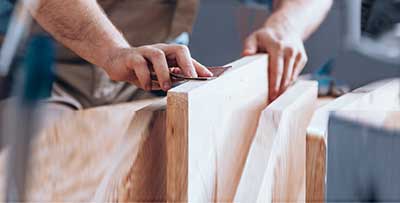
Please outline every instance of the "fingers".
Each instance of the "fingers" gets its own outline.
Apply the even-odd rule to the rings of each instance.
[[[296,61],[294,65],[294,69],[293,73],[291,77],[291,81],[295,81],[299,78],[298,77],[304,68],[307,63],[308,59],[307,55],[305,51],[305,49],[297,54]]]
[[[139,80],[141,86],[144,90],[149,91],[150,91],[152,86],[151,81],[150,72],[148,68],[146,59],[139,55],[135,55],[137,56],[132,57],[131,66],[135,74],[136,78],[131,80],[130,82],[134,82],[135,79]]]
[[[153,68],[156,73],[159,84],[162,90],[166,91],[170,89],[172,85],[170,77],[169,69],[166,58],[165,54],[162,50],[149,46],[146,46],[139,48],[139,50],[143,55],[153,66]],[[149,67],[147,69],[149,72]]]
[[[212,77],[213,75],[213,73],[207,69],[204,65],[200,64],[199,62],[194,59],[192,59],[195,69],[198,74],[198,76],[203,77]]]
[[[287,89],[291,82],[294,69],[294,65],[296,61],[297,51],[293,49],[295,48],[290,47],[288,48],[286,48],[284,52],[285,59],[284,60],[284,69],[280,86],[279,94],[281,94]]]
[[[245,40],[244,44],[244,48],[242,54],[243,56],[247,56],[256,54],[257,52],[258,43],[257,45],[257,39],[256,35],[251,35]]]
[[[272,101],[276,99],[279,95],[280,86],[282,79],[284,71],[284,58],[283,54],[277,53],[272,54],[271,52],[269,63],[268,73],[269,75],[269,100]]]
[[[146,90],[150,90],[155,86],[152,81],[151,73],[153,69],[157,76],[158,83],[162,90],[167,91],[172,87],[172,83],[170,75],[170,67],[178,67],[180,70],[171,70],[175,73],[183,74],[188,77],[212,77],[213,73],[204,66],[192,58],[189,50],[186,46],[178,45],[156,44],[157,45],[144,46],[127,50],[128,54],[128,57],[124,54],[124,59],[129,58],[125,68],[118,68],[118,74],[109,74],[115,79],[121,81],[127,81],[137,85],[139,82],[141,87]],[[120,79],[124,77],[128,79]]]
[[[293,80],[295,80],[301,72],[307,61],[307,56],[306,56],[302,38],[297,35],[284,32],[280,32],[283,30],[265,27],[255,32],[245,40],[243,54],[244,56],[256,54],[258,52],[265,52],[269,54],[268,80],[269,84],[269,100],[272,101],[274,100],[289,87]]]
[[[185,76],[190,77],[198,77],[195,66],[194,66],[190,52],[187,46],[179,45],[168,45],[160,44],[156,46],[163,50],[168,57],[169,58],[175,58],[178,67],[181,68]]]

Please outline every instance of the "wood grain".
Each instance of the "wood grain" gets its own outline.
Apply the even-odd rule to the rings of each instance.
[[[268,87],[267,76],[267,55],[258,55],[257,56],[247,57],[226,66],[233,66],[220,77],[212,81],[206,82],[198,82],[192,81],[173,89],[168,93],[167,126],[167,190],[168,200],[175,201],[203,202],[218,201],[232,201],[239,181],[251,142],[256,131],[260,114],[267,104]]]
[[[317,97],[317,83],[309,81],[299,81],[271,104],[262,112],[257,131],[251,146],[244,170],[235,197],[235,202],[305,202],[305,138],[306,129],[314,111]]]
[[[32,160],[29,176],[27,200],[37,202],[233,202],[304,201],[305,181],[305,131],[313,110],[318,88],[314,82],[299,81],[267,108],[268,82],[268,55],[257,55],[241,59],[228,65],[233,67],[213,81],[189,81],[169,91],[167,98],[159,98],[74,112],[44,130],[36,139],[32,148]],[[4,181],[4,164],[7,148],[0,155],[0,181]]]
[[[166,135],[159,132],[166,129],[162,121],[165,121],[165,99],[156,99],[137,102],[125,105],[98,108],[90,110],[76,112],[72,115],[64,118],[45,130],[37,137],[33,145],[31,165],[28,182],[28,188],[27,201],[40,202],[81,202],[96,201],[100,202],[111,201],[125,201],[129,202],[149,200],[149,196],[156,199],[165,192],[159,189],[162,185],[147,186],[155,178],[159,181],[163,179],[157,176],[151,177],[162,170],[163,162],[157,163],[160,159],[149,159],[162,154],[163,146],[157,149],[155,144],[162,138],[152,135]],[[1,179],[4,183],[4,165],[7,148],[1,154]],[[156,168],[149,172],[148,164]],[[141,190],[144,186],[148,190]],[[147,155],[150,150],[153,154]],[[136,181],[130,180],[136,177]]]
[[[307,201],[312,202],[314,201],[319,202],[324,201],[325,188],[326,160],[326,140],[329,115],[333,112],[344,117],[378,127],[382,127],[394,129],[400,129],[399,123],[400,101],[399,93],[400,91],[400,79],[389,79],[382,81],[376,82],[357,89],[350,93],[343,96],[324,106],[316,111],[307,130]]]

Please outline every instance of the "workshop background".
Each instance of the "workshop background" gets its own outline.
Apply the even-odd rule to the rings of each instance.
[[[245,35],[252,30],[257,29],[259,24],[268,16],[269,10],[265,5],[254,5],[246,6],[246,8],[237,1],[229,0],[202,0],[198,17],[191,40],[190,48],[193,56],[206,65],[222,65],[218,63],[232,61],[238,58],[242,49],[242,41]],[[395,65],[382,63],[382,62],[366,57],[352,51],[347,51],[343,49],[344,33],[344,0],[336,0],[327,18],[319,29],[306,43],[306,47],[309,57],[309,61],[304,71],[310,72],[318,68],[331,59],[335,60],[333,76],[340,80],[348,84],[353,88],[362,86],[372,81],[390,77],[394,77],[399,75],[399,69]],[[247,18],[247,22],[243,22],[244,20],[243,16]],[[250,2],[256,2],[252,0]]]
[[[243,39],[252,31],[260,27],[270,12],[269,6],[272,0],[201,0],[201,4],[198,16],[191,39],[190,46],[193,57],[197,59],[206,65],[222,65],[240,57]],[[390,77],[394,77],[399,75],[399,70],[395,65],[378,61],[344,49],[344,0],[336,0],[327,18],[317,32],[312,35],[306,42],[306,49],[309,57],[309,61],[303,73],[307,73],[317,69],[323,65],[329,60],[334,59],[334,63],[333,76],[354,88],[364,85],[372,81]],[[5,16],[10,14],[11,7],[7,0],[0,0],[0,32],[4,33],[8,20]]]

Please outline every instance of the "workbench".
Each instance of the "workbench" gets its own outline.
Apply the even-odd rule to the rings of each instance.
[[[310,81],[299,81],[272,103],[268,105],[267,55],[259,55],[244,58],[230,64],[231,68],[217,79],[209,81],[189,81],[169,91],[167,97],[156,98],[74,112],[42,130],[33,142],[31,155],[26,199],[30,201],[73,202],[81,201],[116,202],[159,201],[200,202],[272,202],[304,202],[306,187],[306,129],[315,108],[317,93],[317,83]],[[8,149],[4,148],[0,155],[0,163],[4,166]],[[4,183],[5,175],[4,167],[0,167],[0,178]]]
[[[359,113],[343,114],[348,117],[380,126],[399,128],[399,80],[389,80],[364,87],[337,99],[329,98],[321,98],[317,101],[317,83],[312,81],[298,81],[276,100],[272,103],[268,103],[267,54],[243,58],[228,65],[233,67],[214,81],[189,81],[169,91],[167,97],[158,97],[112,106],[99,107],[75,112],[67,115],[44,128],[37,136],[33,143],[28,178],[27,201],[74,202],[80,201],[113,202],[161,202],[166,201],[189,202],[291,202],[324,201],[327,123],[329,112],[336,111],[348,112],[352,111],[359,112],[371,108],[381,116],[363,116]],[[0,179],[4,184],[6,157],[9,149],[5,146],[0,153]],[[0,198],[5,197],[0,192]]]

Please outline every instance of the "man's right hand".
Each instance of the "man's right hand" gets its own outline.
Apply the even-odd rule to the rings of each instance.
[[[32,10],[33,15],[40,25],[56,39],[62,43],[67,47],[89,62],[104,69],[113,80],[118,81],[126,81],[146,90],[150,90],[154,89],[152,84],[151,75],[152,71],[156,74],[159,85],[159,89],[166,91],[171,88],[172,84],[169,67],[178,67],[172,70],[189,77],[195,77],[199,76],[208,77],[213,75],[204,66],[192,59],[188,47],[180,45],[158,44],[132,48],[124,37],[106,16],[99,5],[96,0],[89,0],[85,1],[79,0],[58,1],[54,0],[39,0],[38,10]]]
[[[112,80],[129,82],[147,91],[157,89],[159,89],[152,84],[151,75],[151,71],[156,73],[160,88],[165,91],[169,90],[172,86],[172,82],[170,76],[170,67],[179,67],[181,73],[188,77],[211,77],[212,73],[204,66],[192,58],[189,50],[186,46],[180,45],[158,44],[154,45],[151,45],[134,48],[125,48],[114,51],[110,55],[110,57],[104,68]]]

